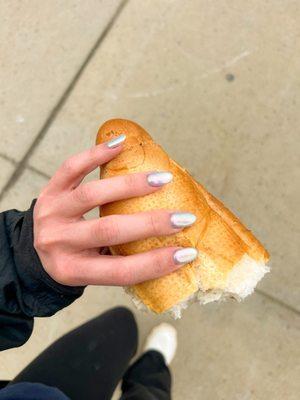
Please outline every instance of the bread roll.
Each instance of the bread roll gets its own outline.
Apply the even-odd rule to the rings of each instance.
[[[203,304],[228,297],[233,297],[239,300],[252,293],[257,283],[268,270],[266,263],[269,258],[268,253],[251,232],[218,200],[208,193],[204,187],[195,181],[189,173],[172,160],[141,126],[129,120],[115,119],[106,122],[100,127],[97,137],[97,145],[121,134],[126,134],[123,151],[114,159],[101,168],[101,178],[105,178],[132,173],[159,170],[172,172],[174,177],[172,182],[153,194],[110,203],[101,207],[100,215],[126,214],[157,209],[165,209],[191,212],[197,216],[197,221],[191,226],[174,235],[155,237],[110,247],[112,254],[121,255],[129,255],[167,246],[196,247],[199,253],[198,258],[180,269],[166,276],[141,283],[129,288],[136,304],[143,305],[157,314],[170,310],[177,318],[190,300],[197,300]]]

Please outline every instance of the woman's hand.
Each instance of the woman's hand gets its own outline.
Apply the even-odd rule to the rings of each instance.
[[[167,274],[196,258],[198,252],[192,248],[183,249],[174,247],[164,248],[125,257],[101,254],[100,248],[155,236],[173,234],[195,222],[195,216],[188,213],[174,213],[164,210],[159,210],[128,215],[114,215],[92,220],[85,220],[83,215],[90,210],[103,204],[119,200],[153,193],[172,180],[172,174],[168,172],[154,173],[139,173],[115,177],[82,184],[81,182],[88,173],[117,156],[122,150],[122,144],[126,137],[122,135],[116,139],[96,146],[65,161],[41,192],[34,209],[34,246],[47,273],[59,283],[72,286],[83,285],[131,285]]]

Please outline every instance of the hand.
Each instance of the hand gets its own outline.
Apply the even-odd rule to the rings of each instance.
[[[85,220],[83,215],[90,210],[106,203],[137,196],[143,196],[154,192],[173,178],[170,173],[157,173],[153,174],[141,173],[127,175],[94,181],[85,184],[81,183],[84,177],[93,170],[117,156],[122,150],[122,138],[110,142],[101,144],[66,160],[54,175],[38,197],[34,210],[34,246],[47,273],[56,281],[62,284],[73,286],[82,285],[131,285],[170,273],[196,257],[197,253],[195,249],[182,249],[174,247],[157,249],[147,252],[129,256],[112,256],[100,251],[104,247],[155,236],[174,234],[195,221],[193,214],[175,213],[165,210],[158,210],[127,215],[113,215],[91,220]]]

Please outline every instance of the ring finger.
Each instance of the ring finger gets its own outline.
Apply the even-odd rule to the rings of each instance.
[[[169,235],[177,233],[182,229],[191,225],[196,221],[196,215],[185,212],[173,212],[165,210],[154,210],[156,211],[143,212],[127,215],[113,215],[93,220],[77,222],[75,228],[73,225],[70,231],[68,237],[73,246],[80,249],[84,249],[115,245],[156,236]]]

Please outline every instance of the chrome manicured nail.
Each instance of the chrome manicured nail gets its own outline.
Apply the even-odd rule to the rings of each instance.
[[[172,173],[168,172],[152,172],[154,173],[150,173],[147,177],[148,184],[151,186],[158,187],[168,183],[172,181],[173,177]]]
[[[110,148],[114,148],[119,146],[119,145],[125,141],[126,137],[126,135],[125,134],[121,134],[121,135],[108,141],[109,142],[106,142],[107,147]]]
[[[196,259],[198,254],[198,251],[194,248],[182,248],[184,249],[177,250],[174,254],[174,260],[175,264],[185,264],[190,262]]]
[[[171,220],[171,225],[175,228],[182,228],[187,227],[191,225],[195,222],[197,218],[194,214],[185,212],[177,212],[172,214],[171,213],[170,222]]]

